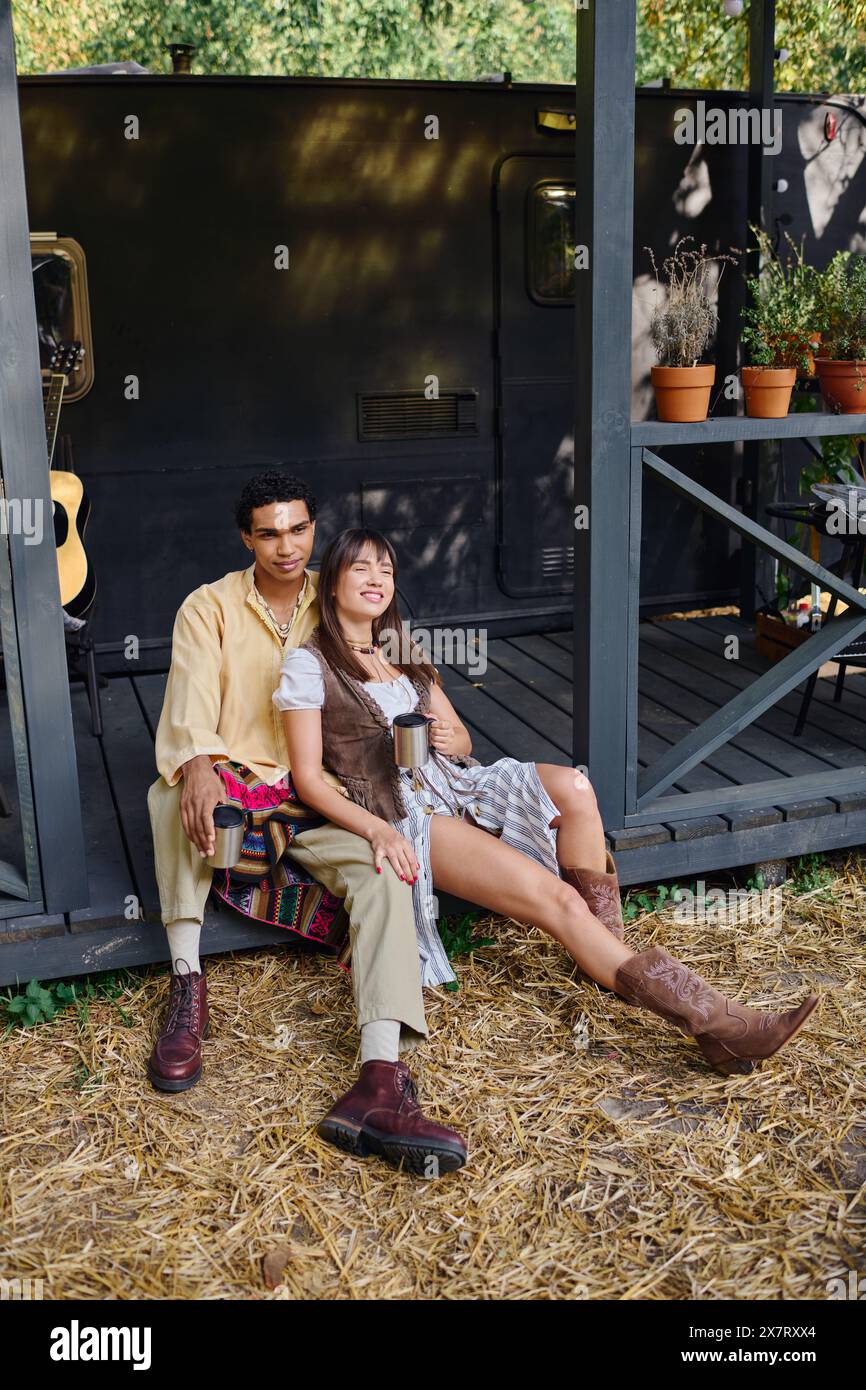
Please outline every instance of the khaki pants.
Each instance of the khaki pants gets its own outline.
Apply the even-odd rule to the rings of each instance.
[[[388,1017],[401,1021],[400,1051],[408,1051],[427,1037],[411,886],[400,880],[388,862],[378,875],[368,841],[329,822],[319,828],[302,831],[293,843],[290,857],[335,895],[344,898],[350,925],[352,980],[358,1025]],[[160,776],[149,788],[147,798],[153,836],[156,876],[164,925],[182,918],[201,923],[213,873],[185,833],[179,814],[182,779],[172,787]]]

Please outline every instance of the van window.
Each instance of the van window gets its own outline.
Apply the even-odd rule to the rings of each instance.
[[[528,282],[531,295],[536,301],[546,304],[570,304],[574,302],[575,288],[574,252],[575,248],[575,188],[573,184],[547,181],[537,184],[530,192],[528,251]]]
[[[52,233],[33,233],[30,238],[31,260],[41,368],[45,374],[51,370],[52,356],[71,343],[80,343],[83,350],[69,377],[64,398],[67,402],[80,398],[89,390],[94,378],[93,357],[85,257],[82,247],[71,238],[61,238]]]

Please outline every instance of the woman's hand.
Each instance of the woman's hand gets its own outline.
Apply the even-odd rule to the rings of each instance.
[[[368,834],[373,849],[376,868],[380,873],[383,860],[387,860],[401,879],[413,883],[420,869],[414,849],[410,841],[396,830],[391,824],[383,820],[378,820]]]
[[[429,739],[431,747],[444,754],[451,754],[462,751],[459,747],[460,742],[458,729],[454,724],[447,720],[433,716],[427,716],[430,728]]]

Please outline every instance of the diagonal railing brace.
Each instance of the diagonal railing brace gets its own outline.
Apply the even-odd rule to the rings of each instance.
[[[644,464],[674,490],[692,501],[701,509],[723,520],[734,530],[781,560],[790,567],[843,599],[851,606],[866,611],[866,597],[830,571],[749,518],[656,455],[645,447],[641,453]]]
[[[636,806],[640,810],[721,745],[729,741],[802,682],[804,678],[851,641],[866,633],[866,596],[702,487],[646,448],[641,457],[648,468],[681,495],[694,501],[698,507],[726,522],[732,529],[843,599],[856,611],[827,624],[683,738],[639,777]]]

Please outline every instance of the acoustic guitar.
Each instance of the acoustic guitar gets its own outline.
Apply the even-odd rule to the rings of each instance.
[[[58,345],[52,354],[49,368],[50,374],[44,401],[46,433],[55,538],[59,570],[61,605],[73,617],[82,617],[92,604],[96,594],[96,579],[84,547],[84,534],[91,512],[91,504],[81,481],[71,468],[71,450],[64,450],[61,464],[54,466],[61,407],[68,378],[83,354],[83,348],[78,341]]]

